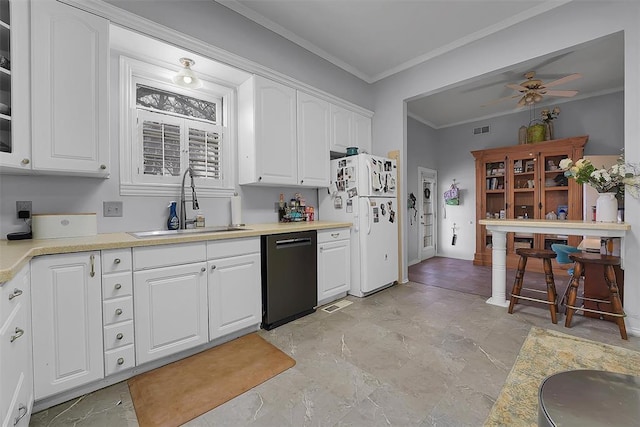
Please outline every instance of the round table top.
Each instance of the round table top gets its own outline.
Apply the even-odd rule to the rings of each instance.
[[[542,383],[539,389],[539,403],[538,426],[579,426],[583,427],[594,426],[638,426],[640,418],[640,377],[630,375],[594,370],[574,370],[560,373],[547,377]]]

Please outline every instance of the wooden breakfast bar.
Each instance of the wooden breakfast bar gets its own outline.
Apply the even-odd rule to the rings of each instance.
[[[492,296],[487,300],[488,304],[506,307],[510,304],[506,297],[506,234],[510,232],[533,233],[543,234],[548,233],[560,233],[568,235],[610,237],[621,238],[621,248],[622,267],[624,267],[624,238],[627,231],[631,228],[630,224],[622,223],[610,223],[575,220],[514,219],[513,219],[481,219],[478,224],[485,225],[487,230],[492,232]]]

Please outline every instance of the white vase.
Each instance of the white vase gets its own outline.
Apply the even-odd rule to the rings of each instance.
[[[596,222],[617,222],[618,205],[615,192],[611,192],[609,193],[599,193],[598,199],[596,201]]]

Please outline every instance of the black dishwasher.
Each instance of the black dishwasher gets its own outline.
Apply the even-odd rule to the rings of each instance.
[[[317,304],[317,236],[315,231],[309,231],[262,236],[261,243],[262,265],[262,293],[263,311],[262,328],[269,330],[314,312]]]

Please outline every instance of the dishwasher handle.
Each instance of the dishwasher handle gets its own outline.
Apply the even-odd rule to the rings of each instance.
[[[277,240],[275,243],[276,245],[276,249],[282,249],[300,246],[307,246],[312,244],[312,238],[294,238],[290,239]]]

